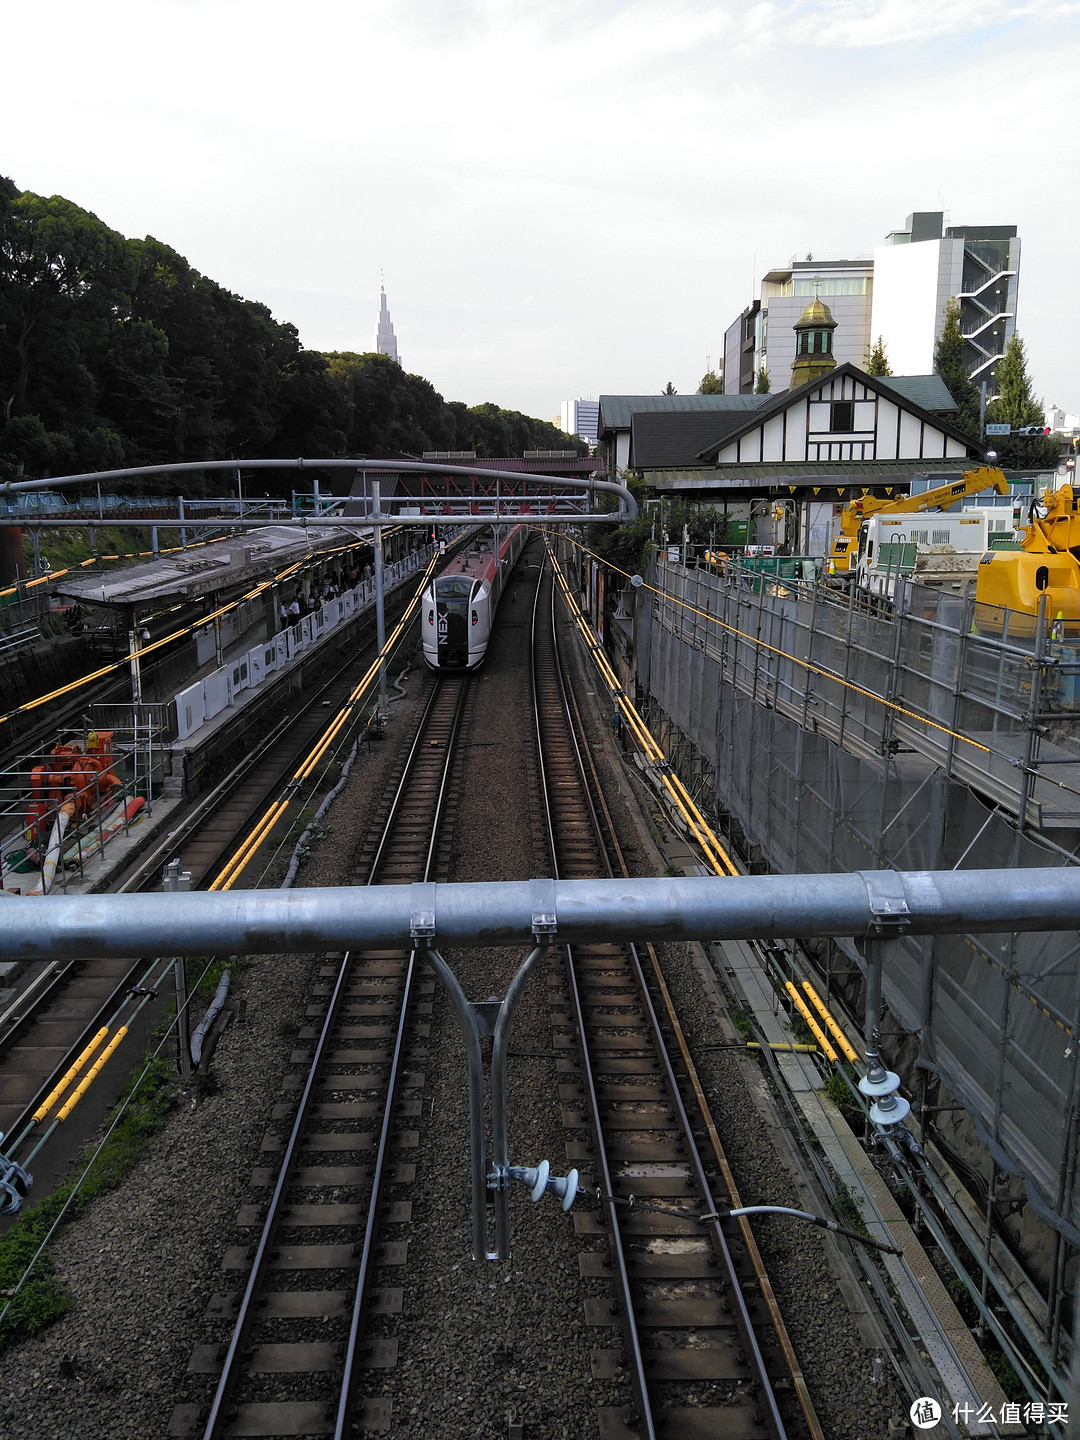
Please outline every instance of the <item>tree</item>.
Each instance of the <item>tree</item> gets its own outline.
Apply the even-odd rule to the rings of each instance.
[[[672,396],[678,393],[672,382],[669,380],[661,393],[666,396]]]
[[[1026,353],[1021,337],[1014,333],[1007,343],[997,368],[996,383],[997,394],[988,407],[988,414],[995,423],[1007,423],[1014,428],[1045,423],[1043,405],[1034,398],[1026,367]]]
[[[879,335],[873,346],[868,349],[864,364],[864,368],[867,374],[874,376],[889,376],[893,373],[887,359],[883,336]]]
[[[960,327],[960,306],[955,297],[948,302],[943,329],[936,346],[934,368],[939,373],[957,406],[957,412],[952,421],[961,429],[976,439],[979,434],[980,396],[968,373],[964,355],[964,342]]]
[[[1021,337],[1014,333],[1007,343],[997,367],[995,382],[997,394],[987,407],[987,418],[991,423],[1008,424],[1014,430],[1023,426],[1042,425],[1046,419],[1042,403],[1034,397],[1028,373],[1025,348]],[[1025,437],[1012,435],[992,438],[1000,463],[1008,468],[1041,470],[1054,468],[1058,460],[1058,442],[1051,437]]]
[[[377,354],[324,356],[303,349],[295,326],[277,321],[266,306],[231,293],[195,270],[184,257],[153,237],[129,240],[65,198],[25,193],[0,174],[0,482],[26,474],[36,477],[133,465],[263,456],[331,458],[345,454],[419,454],[422,450],[475,449],[481,455],[520,455],[524,449],[588,451],[586,442],[569,439],[553,425],[492,405],[448,404],[429,382]],[[117,482],[117,488],[161,493],[177,489],[175,476]],[[217,477],[188,472],[181,483],[187,495],[213,493],[221,487]],[[263,482],[287,495],[291,478]]]
[[[698,387],[697,394],[717,394],[722,393],[722,380],[715,370],[709,369],[702,378]]]
[[[769,376],[766,368],[763,363],[758,369],[753,393],[761,395],[765,395],[770,393],[771,389]]]

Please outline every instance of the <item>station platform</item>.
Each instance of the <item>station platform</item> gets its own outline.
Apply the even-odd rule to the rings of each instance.
[[[370,621],[375,605],[374,582],[366,579],[322,602],[288,628],[275,630],[279,614],[262,603],[237,616],[234,637],[223,646],[221,633],[197,634],[193,668],[181,673],[177,690],[175,665],[164,665],[159,677],[149,672],[142,703],[90,705],[85,718],[88,730],[111,731],[117,738],[115,772],[123,782],[102,807],[110,810],[137,795],[142,804],[139,814],[107,835],[101,824],[84,826],[85,835],[64,845],[64,863],[58,864],[50,893],[85,894],[106,891],[137,852],[142,852],[167,833],[176,816],[214,778],[251,733],[260,731],[282,707],[283,696],[304,690],[326,662],[325,650],[349,645],[360,626]],[[30,894],[42,875],[37,866],[25,867],[18,857],[29,847],[24,829],[28,794],[21,803],[13,795],[5,805],[2,836],[3,888],[14,893]],[[426,570],[433,549],[429,544],[384,567],[384,587],[390,614],[402,609]],[[210,656],[199,663],[199,642],[212,648]],[[0,975],[0,1009],[6,981],[17,978]],[[9,778],[26,785],[26,770]]]

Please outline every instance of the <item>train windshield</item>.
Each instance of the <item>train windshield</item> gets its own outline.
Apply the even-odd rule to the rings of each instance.
[[[440,577],[436,582],[436,595],[439,600],[448,600],[467,601],[476,582],[470,577]]]

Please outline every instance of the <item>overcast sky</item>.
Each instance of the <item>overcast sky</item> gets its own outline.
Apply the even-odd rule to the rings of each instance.
[[[1077,257],[1079,0],[794,0],[754,3],[653,0],[219,0],[54,0],[6,8],[1,168],[21,189],[64,195],[128,236],[155,235],[228,290],[267,304],[312,349],[371,350],[382,271],[405,368],[428,378],[447,399],[494,403],[550,419],[566,396],[696,389],[709,357],[719,362],[724,330],[753,297],[763,271],[809,252],[824,258],[867,254],[913,210],[945,210],[947,224],[1018,224],[1023,245],[1018,318],[1038,396],[1072,411],[1080,409],[1080,262]]]

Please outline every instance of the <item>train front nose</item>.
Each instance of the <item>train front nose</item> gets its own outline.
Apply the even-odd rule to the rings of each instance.
[[[469,635],[467,609],[466,605],[446,604],[439,608],[437,619],[438,663],[441,667],[454,668],[463,668],[468,666]]]

